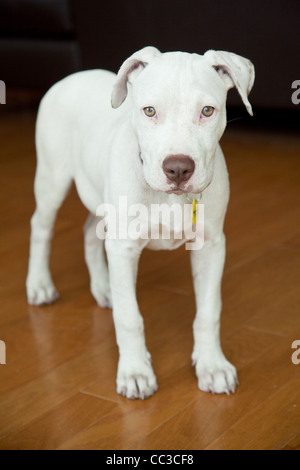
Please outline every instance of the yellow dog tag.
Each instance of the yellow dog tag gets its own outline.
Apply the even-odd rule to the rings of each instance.
[[[192,222],[195,226],[197,222],[197,208],[198,202],[196,198],[194,198],[192,204]]]

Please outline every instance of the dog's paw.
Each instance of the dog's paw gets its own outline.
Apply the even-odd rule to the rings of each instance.
[[[206,364],[204,365],[201,361],[196,359],[195,355],[193,353],[193,362],[196,368],[196,373],[198,380],[198,386],[200,390],[206,392],[210,392],[214,394],[225,394],[230,395],[230,393],[235,393],[236,388],[239,384],[235,367],[227,361],[225,357],[223,357],[214,363]]]
[[[58,291],[56,289],[51,279],[47,278],[49,279],[43,280],[45,281],[40,280],[36,283],[29,280],[27,282],[27,297],[29,305],[35,306],[46,305],[54,303],[59,297]]]
[[[112,309],[112,298],[111,294],[110,287],[104,287],[100,284],[91,282],[91,292],[98,305],[102,308],[105,308]]]
[[[139,399],[143,400],[152,396],[158,389],[157,381],[149,360],[142,361],[138,361],[138,363],[130,366],[125,364],[126,361],[120,360],[118,369],[117,382],[117,393],[132,400]]]

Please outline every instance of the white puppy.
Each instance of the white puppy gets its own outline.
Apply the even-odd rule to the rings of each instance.
[[[99,240],[96,235],[98,206],[104,203],[114,205],[118,214],[119,198],[126,195],[129,205],[141,203],[148,209],[152,203],[185,204],[201,195],[205,210],[204,242],[202,250],[191,250],[193,276],[197,305],[197,311],[194,326],[194,348],[192,356],[200,390],[228,394],[235,391],[237,380],[236,370],[224,357],[220,344],[221,283],[225,256],[225,241],[223,226],[229,195],[229,185],[226,165],[219,143],[226,126],[226,98],[228,89],[236,87],[249,113],[253,114],[247,97],[254,83],[254,68],[250,61],[233,53],[211,50],[202,55],[178,52],[161,54],[156,48],[148,47],[134,54],[124,62],[117,76],[107,71],[88,71],[75,74],[54,85],[43,99],[38,114],[36,138],[38,162],[35,184],[36,210],[32,218],[31,246],[27,284],[28,302],[33,305],[49,304],[59,297],[53,284],[48,264],[52,231],[57,211],[64,199],[71,183],[75,182],[80,198],[91,213],[85,227],[85,255],[91,278],[91,292],[101,307],[113,307],[113,315],[120,355],[117,377],[117,392],[129,398],[148,398],[158,389],[145,341],[143,322],[137,302],[135,289],[139,256],[145,247],[156,249],[174,249],[187,240],[175,238],[175,229],[172,224],[170,240],[151,240],[144,237]],[[148,230],[152,219],[142,222]]]

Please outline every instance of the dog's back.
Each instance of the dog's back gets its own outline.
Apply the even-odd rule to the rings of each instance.
[[[82,135],[88,140],[95,129],[98,135],[102,130],[106,136],[105,128],[112,125],[112,121],[118,119],[121,110],[113,110],[110,101],[111,90],[115,79],[115,74],[102,70],[95,70],[81,72],[71,75],[57,83],[48,91],[42,100],[39,108],[36,131],[37,157],[47,158],[47,155],[58,160],[67,158],[67,154],[72,150],[73,157],[78,149],[79,132],[83,142]]]

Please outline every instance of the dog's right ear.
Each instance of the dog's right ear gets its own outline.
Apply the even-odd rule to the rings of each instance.
[[[113,87],[111,99],[111,103],[113,108],[118,108],[123,102],[126,98],[128,90],[127,89],[127,84],[130,78],[130,76],[135,70],[140,72],[155,58],[162,54],[159,50],[153,47],[146,47],[135,53],[124,62],[119,71],[117,77],[116,81]]]

